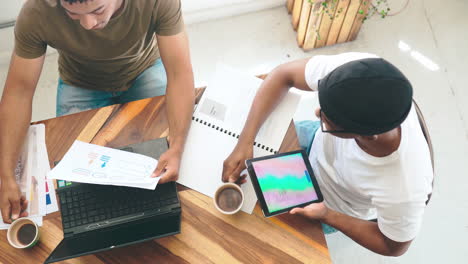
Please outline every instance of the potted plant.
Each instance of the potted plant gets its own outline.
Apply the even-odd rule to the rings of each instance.
[[[387,0],[288,0],[288,9],[292,14],[292,22],[294,27],[297,31],[297,41],[299,46],[306,50],[351,41],[356,38],[363,22],[369,18],[375,15],[385,18],[390,10]]]

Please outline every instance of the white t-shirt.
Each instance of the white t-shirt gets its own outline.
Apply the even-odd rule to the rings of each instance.
[[[433,173],[428,145],[422,132],[414,107],[413,106],[407,118],[401,125],[401,140],[398,150],[385,157],[375,157],[368,154],[359,147],[354,139],[341,139],[318,129],[311,149],[310,158],[311,164],[323,194],[326,206],[334,210],[355,217],[366,220],[377,219],[380,231],[390,239],[399,242],[404,242],[414,239],[420,228],[428,194],[432,191],[432,185]],[[315,56],[308,61],[305,72],[305,78],[309,87],[316,90],[318,81],[340,65],[354,60],[378,57],[372,54],[360,53],[344,53],[339,55],[325,56]]]

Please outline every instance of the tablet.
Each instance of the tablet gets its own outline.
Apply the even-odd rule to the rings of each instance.
[[[322,202],[323,198],[320,190],[312,170],[308,157],[304,150],[290,152],[251,159],[246,161],[247,169],[265,217],[269,217],[287,212],[293,208],[298,207],[303,207],[312,203]]]

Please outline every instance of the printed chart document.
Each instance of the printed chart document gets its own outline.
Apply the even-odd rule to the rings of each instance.
[[[44,178],[45,192],[45,203],[46,209],[45,207],[46,214],[50,214],[59,210],[58,206],[57,199],[55,192],[55,188],[52,180],[47,178],[47,174],[50,170],[50,167],[48,154],[45,139],[45,126],[42,124],[31,126],[37,129],[37,136],[38,140],[36,141],[37,147],[37,154],[39,158],[38,167],[37,169],[40,171],[40,175]]]
[[[45,141],[45,126],[41,124],[30,126],[26,135],[25,142],[22,147],[18,161],[14,172],[16,181],[20,189],[22,195],[24,195],[28,201],[28,207],[26,211],[30,219],[40,226],[42,225],[42,218],[47,214],[58,211],[57,201],[53,183],[46,182],[46,173],[50,170],[49,163]],[[6,229],[10,226],[4,223],[0,218],[0,229]]]
[[[233,150],[237,142],[246,120],[256,93],[263,80],[231,68],[225,65],[218,65],[216,73],[206,89],[193,115],[191,125],[182,157],[178,183],[182,184],[208,196],[213,197],[216,190],[222,183],[221,178],[223,167],[223,162]],[[270,155],[278,151],[285,136],[300,99],[299,95],[291,92],[286,95],[261,128],[256,138],[254,146],[254,157]],[[245,197],[243,212],[252,213],[256,203],[257,198],[249,178],[247,176],[247,182],[241,186]]]
[[[84,183],[108,185],[124,186],[155,190],[160,177],[154,178],[150,177],[157,166],[158,161],[156,159],[143,155],[115,149],[77,141],[75,141],[58,165],[47,174],[49,179],[57,179]]]

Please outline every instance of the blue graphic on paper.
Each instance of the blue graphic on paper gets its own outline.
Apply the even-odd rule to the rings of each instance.
[[[104,168],[109,161],[110,161],[111,157],[104,155],[102,155],[100,159],[102,162],[103,160],[103,165],[102,163],[101,168]]]

